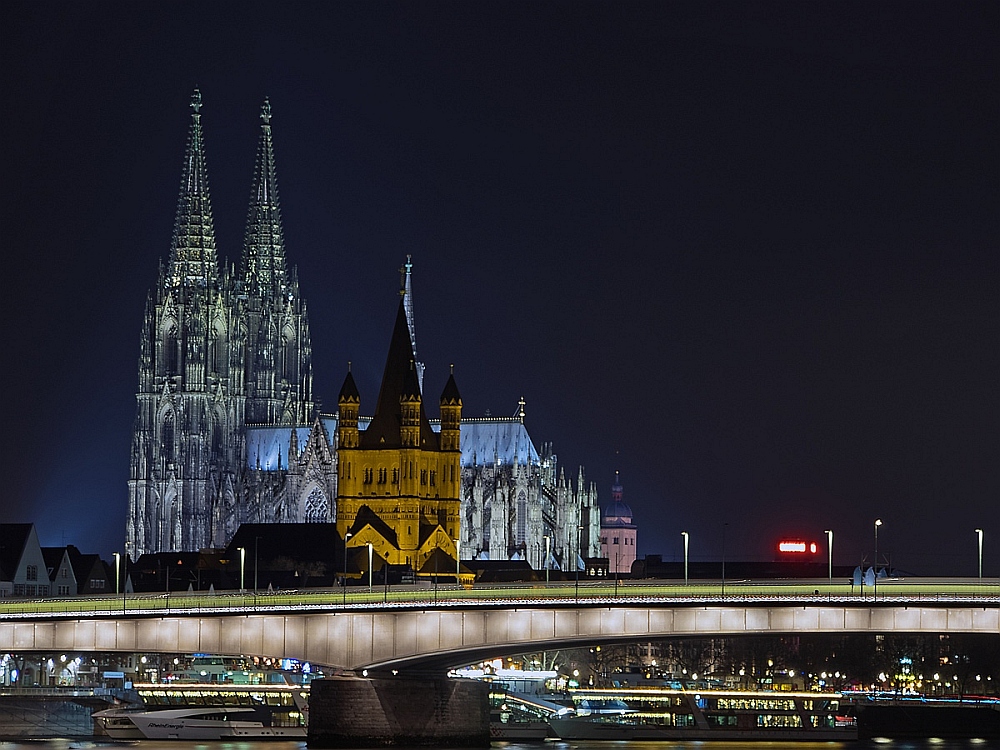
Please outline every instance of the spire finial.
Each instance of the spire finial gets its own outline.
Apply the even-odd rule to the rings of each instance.
[[[450,363],[450,374],[453,374],[454,372],[454,363]]]
[[[199,88],[196,87],[193,92],[190,105],[196,115],[200,114],[200,110],[202,105],[202,96],[200,92]]]
[[[349,374],[351,371],[352,363],[349,359],[348,364],[348,370]]]
[[[269,100],[266,96],[264,102],[261,108],[261,112],[260,117],[264,125],[269,125],[271,117],[271,108]]]
[[[519,400],[518,405],[519,403],[518,417],[523,425],[526,414],[525,416],[525,400],[523,396]]]

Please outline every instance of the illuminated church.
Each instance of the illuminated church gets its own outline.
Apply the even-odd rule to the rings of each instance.
[[[411,265],[408,259],[381,390],[372,417],[361,415],[361,397],[348,371],[334,415],[320,414],[313,396],[312,348],[307,311],[295,272],[287,264],[280,215],[269,104],[264,105],[242,256],[236,267],[219,270],[206,167],[199,92],[195,92],[170,253],[148,298],[141,332],[136,415],[131,450],[126,548],[129,554],[225,547],[241,523],[333,522],[352,547],[371,544],[383,560],[420,569],[434,549],[453,559],[525,559],[535,568],[560,569],[574,569],[599,553],[600,518],[596,488],[579,469],[575,483],[566,478],[549,444],[538,453],[525,428],[523,400],[513,418],[463,418],[457,385],[451,376],[440,398],[440,420],[427,417],[423,392],[423,367],[416,356]]]

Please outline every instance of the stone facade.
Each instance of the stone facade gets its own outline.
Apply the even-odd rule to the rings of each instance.
[[[168,550],[188,551],[225,547],[241,523],[337,522],[339,415],[319,414],[313,395],[312,346],[306,306],[295,271],[287,265],[279,205],[269,104],[264,105],[242,257],[234,268],[220,271],[207,177],[200,94],[195,93],[173,237],[167,262],[148,298],[140,339],[137,404],[131,451],[126,546],[131,557]],[[462,558],[527,559],[536,570],[545,567],[546,548],[551,569],[573,569],[599,553],[599,514],[596,488],[578,472],[575,488],[565,477],[549,445],[539,454],[527,434],[522,403],[515,418],[462,419],[460,433],[460,505],[456,524],[444,534],[458,539]],[[403,268],[403,307],[421,399],[423,367],[416,354],[410,259]],[[357,415],[357,427],[365,430],[373,418]],[[430,420],[430,429],[439,435],[442,422]]]

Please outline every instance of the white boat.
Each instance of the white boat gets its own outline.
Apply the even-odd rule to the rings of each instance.
[[[215,683],[141,684],[135,686],[143,706],[110,709],[93,714],[100,728],[112,739],[169,739],[192,740],[253,739],[294,739],[307,737],[308,689],[305,685],[269,684],[256,685]]]

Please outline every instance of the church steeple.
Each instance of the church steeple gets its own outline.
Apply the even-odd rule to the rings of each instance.
[[[425,369],[424,363],[418,361],[416,343],[413,304],[412,281],[412,266],[411,255],[408,254],[405,264],[400,270],[403,275],[403,282],[401,292],[409,334],[413,352],[413,357],[417,378],[421,391],[423,386],[423,377]]]
[[[311,343],[306,306],[300,295],[296,272],[288,269],[279,204],[271,123],[272,116],[270,102],[265,99],[260,115],[261,125],[245,233],[243,255],[237,275],[236,294],[246,322],[247,421],[256,424],[283,424],[304,423],[313,416]]]
[[[261,109],[261,129],[258,147],[245,235],[244,249],[240,273],[241,293],[260,298],[281,298],[287,289],[288,277],[285,250],[279,204],[271,126],[271,106],[266,98]]]
[[[192,115],[182,173],[182,177],[168,267],[167,282],[171,287],[214,287],[218,280],[218,266],[215,237],[205,161],[203,136],[200,113],[202,102],[200,91],[196,88],[191,101]]]

